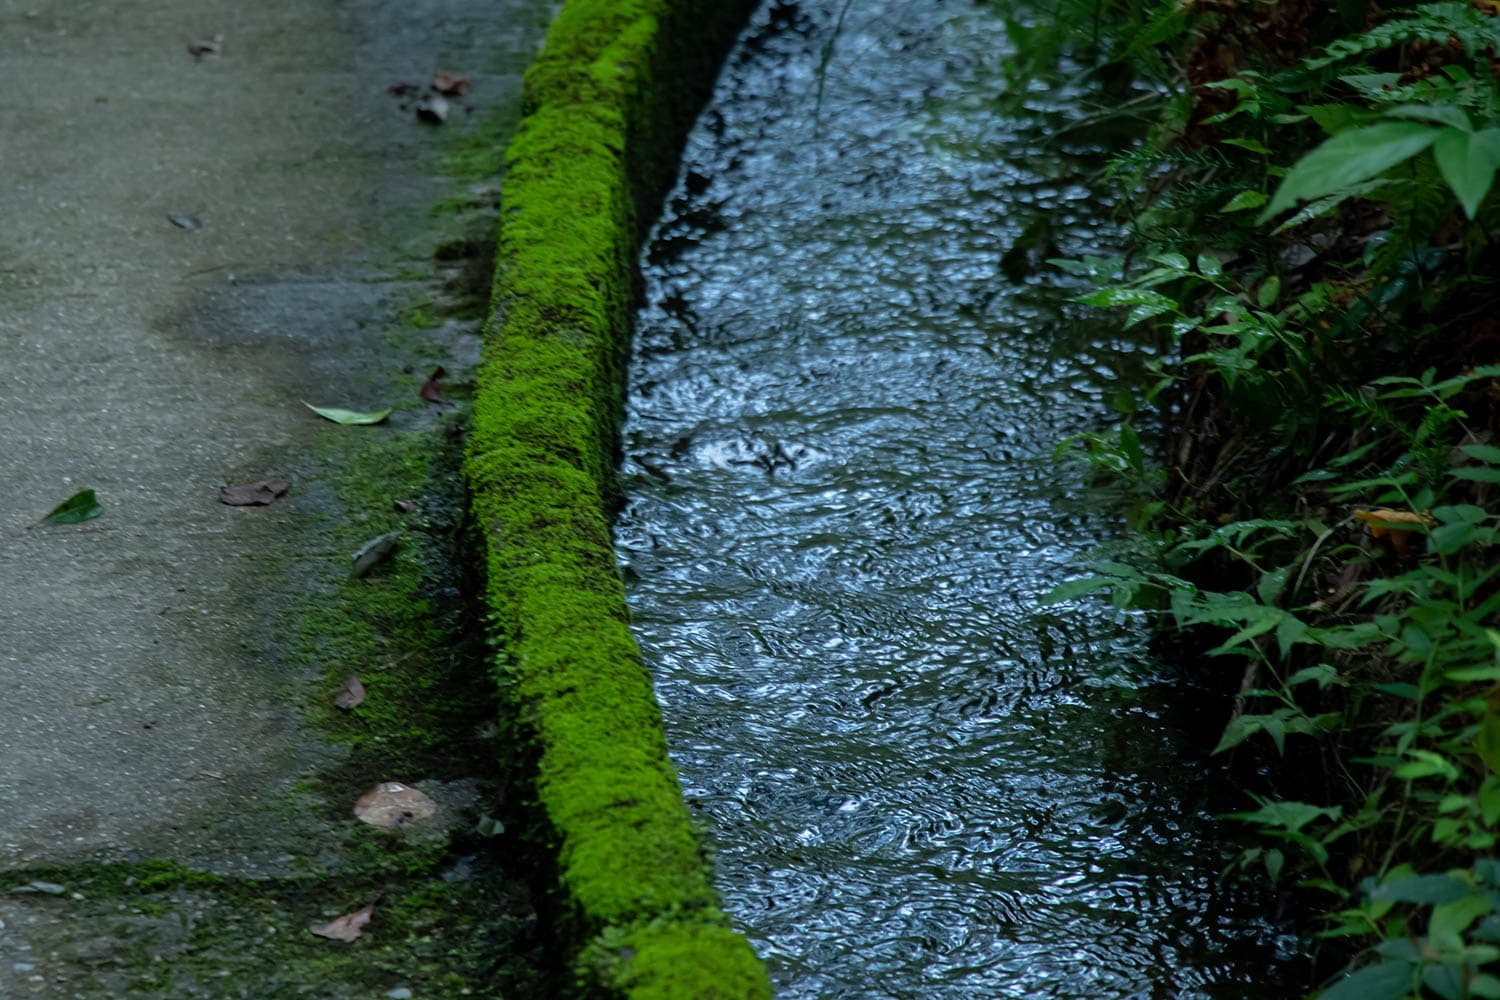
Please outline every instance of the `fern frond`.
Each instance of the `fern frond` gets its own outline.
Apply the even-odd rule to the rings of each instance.
[[[1467,56],[1472,59],[1486,47],[1500,51],[1500,19],[1482,13],[1464,2],[1439,2],[1420,5],[1410,16],[1385,22],[1364,33],[1337,40],[1329,45],[1322,56],[1303,61],[1304,69],[1317,70],[1400,45],[1422,42],[1443,45],[1456,38],[1464,47]]]

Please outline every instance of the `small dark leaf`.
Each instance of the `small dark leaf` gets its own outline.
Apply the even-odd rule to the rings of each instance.
[[[216,56],[222,54],[224,38],[223,34],[217,34],[209,38],[201,39],[188,43],[186,47],[189,54],[193,56],[195,60],[200,60],[205,56]]]
[[[220,501],[226,505],[237,506],[268,505],[288,491],[290,485],[285,481],[277,478],[273,478],[248,484],[220,487]]]
[[[440,404],[445,402],[439,382],[447,373],[443,367],[438,367],[431,374],[420,390],[420,397],[429,402]]]
[[[104,509],[97,503],[94,489],[85,489],[75,494],[57,506],[42,519],[42,523],[63,525],[81,523],[102,515]]]
[[[194,215],[188,214],[170,214],[166,217],[173,225],[186,230],[196,230],[202,228],[202,222],[200,218]]]

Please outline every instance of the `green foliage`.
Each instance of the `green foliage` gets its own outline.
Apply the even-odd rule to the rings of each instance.
[[[1091,576],[1056,587],[1052,601],[1106,592],[1120,608],[1145,608],[1204,648],[1202,670],[1222,673],[1235,699],[1214,752],[1331,761],[1329,779],[1342,796],[1260,797],[1237,817],[1263,835],[1239,865],[1324,895],[1332,912],[1325,935],[1365,949],[1355,971],[1320,994],[1331,999],[1500,996],[1500,866],[1489,858],[1500,844],[1500,534],[1500,370],[1489,335],[1455,336],[1467,324],[1485,331],[1497,312],[1493,235],[1500,230],[1500,101],[1491,62],[1500,51],[1500,18],[1476,5],[1443,2],[1414,5],[1288,64],[1268,56],[1224,80],[1179,81],[1158,125],[1146,145],[1115,158],[1105,176],[1136,188],[1135,247],[1128,259],[1055,262],[1098,286],[1078,301],[1118,312],[1123,325],[1154,331],[1163,349],[1152,380],[1135,398],[1114,401],[1121,427],[1075,438],[1096,474],[1124,478],[1139,497],[1132,518],[1148,554],[1096,562]],[[1181,24],[1157,7],[1132,27],[1148,47],[1152,22],[1169,45],[1156,56],[1178,61],[1183,37],[1212,37],[1226,14],[1191,12]],[[1157,468],[1143,426],[1180,427],[1167,468]],[[1349,27],[1332,8],[1311,16],[1309,38]],[[1196,478],[1180,455],[1210,451]]]

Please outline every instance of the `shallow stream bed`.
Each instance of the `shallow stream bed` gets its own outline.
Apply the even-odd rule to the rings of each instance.
[[[1088,92],[1034,85],[1024,113],[1001,110],[1007,40],[998,5],[958,0],[811,0],[761,9],[689,142],[680,180],[643,260],[647,296],[638,323],[622,474],[627,504],[616,526],[636,627],[663,704],[673,756],[717,846],[716,869],[728,910],[767,960],[781,997],[1286,998],[1301,969],[1297,940],[1272,923],[1273,899],[1219,877],[1238,849],[1219,814],[1244,804],[1214,783],[1189,721],[1199,707],[1147,649],[1143,624],[1094,603],[1041,607],[1038,598],[1121,532],[1118,500],[1082,488],[1079,470],[1052,458],[1061,438],[1110,425],[1108,398],[1140,381],[1145,347],[1064,304],[1079,289],[1053,269],[1011,281],[1000,260],[1032,219],[1048,214],[1058,255],[1107,252],[1117,238],[1086,182],[1102,152],[1067,138]]]

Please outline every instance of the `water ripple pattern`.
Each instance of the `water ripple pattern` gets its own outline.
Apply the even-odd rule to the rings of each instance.
[[[1021,115],[997,110],[1006,40],[997,8],[961,0],[860,0],[808,0],[765,7],[743,39],[689,144],[680,181],[647,252],[621,475],[628,500],[616,527],[638,637],[654,675],[688,798],[710,826],[725,904],[768,961],[780,996],[806,998],[1242,998],[1292,995],[1278,979],[1295,946],[1260,916],[1269,903],[1219,883],[1228,856],[1196,755],[1184,747],[1182,707],[1136,624],[1094,604],[1040,608],[1037,599],[1112,533],[1119,513],[1052,458],[1064,435],[1107,426],[1109,396],[1140,381],[1142,348],[1060,305],[1072,291],[1054,271],[1011,282],[1000,258],[1030,221],[1047,212],[1057,256],[1095,252],[1112,237],[1083,179],[1100,154],[1056,140],[1073,94],[1038,87]]]

